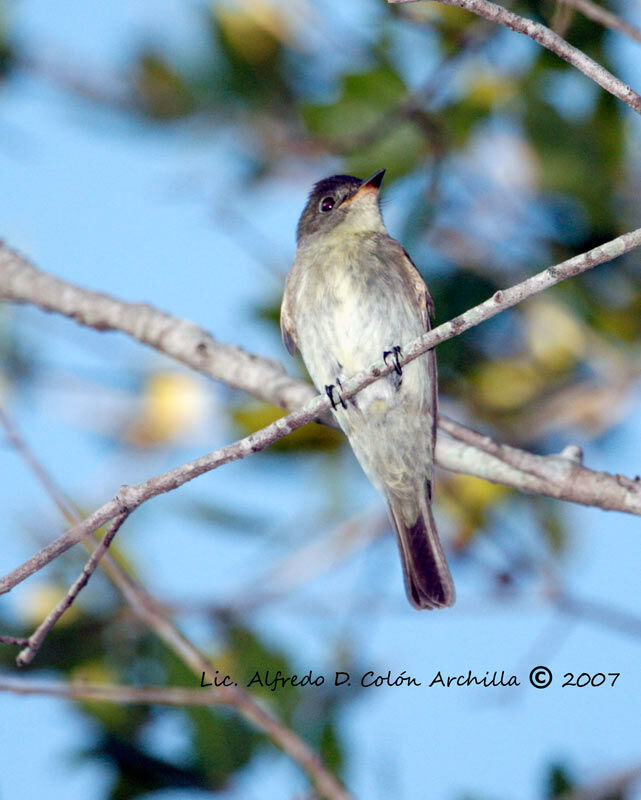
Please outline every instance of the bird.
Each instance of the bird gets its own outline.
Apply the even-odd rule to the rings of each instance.
[[[385,170],[380,170],[364,181],[349,175],[333,175],[314,184],[296,228],[297,247],[294,262],[286,280],[280,317],[283,342],[291,356],[298,349],[317,391],[327,393],[335,417],[368,479],[386,500],[399,547],[407,596],[416,609],[446,608],[455,602],[455,589],[432,512],[434,460],[437,412],[437,367],[433,349],[407,364],[401,365],[402,347],[429,330],[434,306],[426,284],[402,245],[388,234],[380,210],[380,192]],[[347,400],[340,394],[343,382],[382,358],[394,370]]]

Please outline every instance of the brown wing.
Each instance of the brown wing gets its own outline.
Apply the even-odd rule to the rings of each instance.
[[[426,330],[431,330],[430,319],[434,313],[434,304],[424,280],[406,250],[401,247],[404,258],[403,264],[410,282],[415,292],[419,307],[424,315],[424,325]]]
[[[289,303],[290,291],[290,282],[289,277],[284,292],[280,315],[280,323],[283,342],[289,354],[294,356],[298,343],[293,317],[290,311]]]
[[[434,313],[434,304],[425,282],[405,249],[401,248],[404,255],[403,266],[415,292],[419,307],[423,315],[423,323],[426,331],[431,329],[431,317]],[[437,369],[435,352],[432,348],[423,357],[427,359],[431,390],[431,397],[430,408],[432,415],[432,427],[433,440],[435,444],[436,438],[437,414]]]

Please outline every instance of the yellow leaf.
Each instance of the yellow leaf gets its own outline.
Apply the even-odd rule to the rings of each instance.
[[[517,410],[527,404],[537,393],[542,385],[542,378],[535,366],[523,359],[506,359],[483,363],[476,371],[472,379],[474,384],[475,400],[493,410],[504,412]]]
[[[586,334],[584,325],[577,319],[567,307],[553,300],[543,299],[527,304],[525,311],[528,345],[533,357],[548,370],[555,372],[565,371],[584,355],[586,348]]]
[[[41,583],[29,587],[21,604],[20,609],[23,619],[31,628],[40,624],[66,594],[67,589],[52,583]],[[71,624],[78,619],[81,611],[73,604],[62,616],[55,625],[60,628]]]
[[[177,440],[196,428],[202,421],[206,411],[208,400],[203,383],[197,378],[188,374],[173,372],[162,372],[151,375],[143,389],[140,411],[125,433],[125,438],[130,442],[139,446],[154,446]]]
[[[457,533],[456,537],[459,543],[465,543],[471,540],[486,521],[488,513],[505,497],[512,491],[504,486],[492,483],[474,476],[453,473],[447,475],[439,484],[438,499],[449,515],[454,521]]]
[[[249,0],[232,5],[214,5],[213,13],[228,44],[248,62],[260,64],[270,59],[280,43],[291,44],[290,31],[280,10],[274,6],[261,0]]]
[[[312,422],[297,429],[292,433],[276,442],[270,449],[289,450],[333,450],[340,446],[345,440],[343,435],[336,429]],[[233,412],[233,419],[242,434],[247,435],[268,425],[285,415],[285,410],[275,406],[250,401],[235,408]]]
[[[486,72],[474,75],[470,82],[469,90],[467,94],[467,101],[477,107],[488,110],[494,106],[506,104],[514,97],[518,90],[518,87],[516,83],[499,75]]]

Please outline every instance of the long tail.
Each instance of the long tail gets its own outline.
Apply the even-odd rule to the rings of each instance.
[[[431,509],[431,504],[428,496],[421,500],[417,518],[411,524],[407,522],[407,506],[403,507],[400,502],[388,494],[387,498],[401,553],[407,596],[412,605],[418,609],[444,608],[453,605],[455,601],[455,588],[440,541]]]

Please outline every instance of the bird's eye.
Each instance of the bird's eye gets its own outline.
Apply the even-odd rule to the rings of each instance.
[[[330,196],[323,198],[320,202],[319,208],[321,212],[325,213],[331,211],[335,204],[334,198]]]

